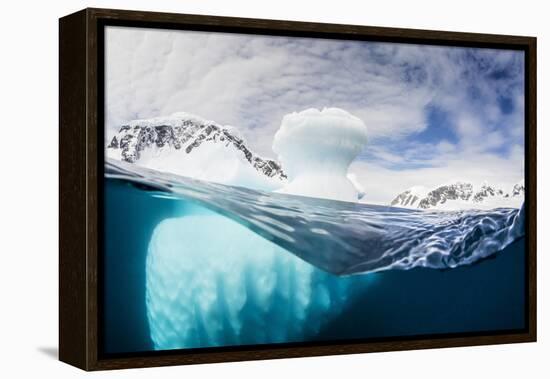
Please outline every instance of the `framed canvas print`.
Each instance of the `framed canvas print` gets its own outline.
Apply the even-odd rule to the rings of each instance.
[[[87,9],[60,19],[60,360],[90,370],[536,341],[536,39],[523,37],[96,9]]]

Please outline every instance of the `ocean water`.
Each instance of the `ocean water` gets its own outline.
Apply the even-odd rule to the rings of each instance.
[[[422,335],[441,335],[470,332],[492,332],[521,329],[525,326],[525,251],[524,210],[502,209],[486,211],[428,212],[269,193],[203,182],[148,170],[134,165],[108,161],[106,165],[103,276],[103,349],[105,353],[127,353],[160,350],[336,340],[361,340]]]

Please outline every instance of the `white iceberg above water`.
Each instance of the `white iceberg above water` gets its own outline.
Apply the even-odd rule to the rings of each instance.
[[[353,202],[357,201],[362,191],[348,177],[348,169],[351,163],[363,149],[367,141],[367,127],[360,119],[339,108],[325,108],[321,110],[309,109],[284,116],[281,126],[274,137],[273,150],[277,155],[288,176],[288,183],[275,192]]]

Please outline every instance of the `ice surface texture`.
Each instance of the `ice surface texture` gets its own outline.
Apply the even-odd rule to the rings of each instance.
[[[284,117],[280,128],[274,136],[273,149],[289,178],[289,183],[276,192],[345,201],[357,201],[361,193],[347,176],[349,166],[367,143],[367,129],[364,123],[358,118],[341,109],[335,108],[325,108],[320,111],[316,109],[308,109],[301,112],[288,114]]]
[[[317,334],[322,326],[339,313],[352,291],[357,291],[368,282],[370,278],[356,279],[353,288],[349,288],[350,278],[339,278],[318,269],[251,231],[244,226],[216,213],[203,211],[185,217],[168,219],[157,225],[150,243],[146,268],[146,300],[151,336],[156,349],[168,349],[302,341]]]

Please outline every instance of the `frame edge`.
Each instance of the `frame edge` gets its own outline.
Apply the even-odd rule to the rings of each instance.
[[[529,97],[528,106],[525,112],[526,116],[526,121],[527,138],[526,143],[529,153],[526,157],[526,170],[525,175],[528,184],[527,189],[527,197],[528,201],[527,205],[528,217],[527,222],[528,227],[526,231],[528,240],[527,248],[528,258],[528,267],[527,274],[529,279],[528,298],[529,305],[528,326],[528,335],[531,342],[537,342],[537,109],[537,37],[528,37],[526,43],[526,56],[528,60],[528,66],[525,67],[527,78],[525,95]]]
[[[87,78],[86,65],[87,57],[85,45],[86,35],[86,11],[82,10],[59,19],[59,194],[59,360],[82,369],[87,368],[87,319],[85,311],[87,305],[86,286],[86,222],[86,155],[86,84]]]
[[[318,22],[255,18],[245,18],[230,16],[222,16],[165,12],[99,8],[86,8],[92,18],[110,20],[143,21],[167,24],[192,25],[201,25],[211,27],[217,27],[228,26],[232,28],[242,29],[246,33],[251,33],[255,31],[266,32],[287,31],[295,34],[301,32],[310,33],[321,32],[330,38],[329,33],[345,35],[345,39],[354,39],[354,36],[361,36],[382,37],[389,42],[396,42],[411,43],[416,39],[420,39],[425,44],[464,44],[468,46],[472,43],[477,44],[481,43],[488,44],[506,44],[513,46],[524,47],[537,37],[526,36],[454,31],[445,31],[426,29],[400,28],[396,27],[349,24],[342,24]]]

